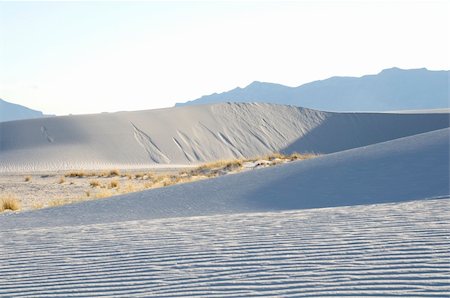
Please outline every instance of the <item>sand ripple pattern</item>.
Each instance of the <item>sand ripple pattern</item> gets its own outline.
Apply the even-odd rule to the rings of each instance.
[[[152,296],[167,297],[245,297],[268,296],[287,297],[366,296],[450,297],[450,199],[401,203],[346,207],[297,211],[138,221],[86,226],[57,227],[41,229],[0,231],[0,297],[84,297],[103,296],[126,297]]]

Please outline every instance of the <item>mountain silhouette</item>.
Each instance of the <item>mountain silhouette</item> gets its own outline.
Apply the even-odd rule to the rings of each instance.
[[[381,111],[449,108],[449,71],[430,71],[425,68],[408,70],[396,68],[386,69],[375,75],[367,75],[360,77],[332,77],[327,79],[312,82],[296,87],[290,87],[278,84],[261,82],[254,82],[244,88],[237,88],[223,93],[207,95],[195,100],[184,103],[177,103],[176,106],[205,104],[223,102],[257,102],[283,104],[298,106],[327,111]]]
[[[28,119],[44,117],[45,115],[40,111],[34,110],[21,105],[16,104],[5,101],[0,98],[0,122]]]

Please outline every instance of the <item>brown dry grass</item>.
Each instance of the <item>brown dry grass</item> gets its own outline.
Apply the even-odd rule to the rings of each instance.
[[[209,163],[206,163],[197,168],[199,169],[213,169],[226,168],[241,167],[243,164],[244,160],[240,159],[235,159],[237,160],[221,160]]]
[[[318,157],[320,156],[319,154],[311,153],[305,153],[303,154],[295,152],[290,155],[286,157],[288,157],[290,161],[297,160],[304,160]]]
[[[93,197],[96,198],[105,198],[113,196],[114,194],[109,190],[104,189],[97,193],[95,193]]]
[[[93,173],[91,173],[84,171],[73,171],[68,173],[67,174],[66,172],[65,177],[77,178],[81,178],[86,177],[93,176]]]
[[[40,209],[44,208],[44,203],[40,202],[36,202],[32,204],[32,209]]]
[[[9,194],[1,196],[0,199],[0,212],[2,212],[6,210],[10,210],[15,211],[20,210],[21,206],[20,200],[15,196],[10,194]]]
[[[120,171],[116,169],[114,169],[106,171],[99,173],[94,174],[99,177],[106,177],[106,178],[110,177],[121,176],[120,173]]]
[[[51,201],[46,205],[49,207],[55,207],[65,205],[70,203],[72,201],[68,200],[59,199],[55,199]]]
[[[109,187],[110,188],[119,188],[119,186],[120,184],[118,180],[114,180],[110,182]]]
[[[131,182],[127,182],[121,187],[120,192],[122,193],[126,193],[135,192],[139,190],[141,190],[140,189],[137,184],[135,184]]]
[[[98,187],[100,186],[100,182],[97,180],[92,180],[89,182],[90,186],[94,188],[94,187]]]

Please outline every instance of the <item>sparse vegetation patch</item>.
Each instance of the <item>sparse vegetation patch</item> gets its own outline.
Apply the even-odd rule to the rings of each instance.
[[[16,196],[8,194],[9,195],[4,195],[0,197],[0,212],[2,212],[6,210],[10,210],[15,211],[20,210],[21,206],[21,204],[19,200]]]
[[[46,198],[36,198],[31,201],[24,200],[29,205],[24,205],[24,209],[35,209],[59,206],[82,201],[110,197],[116,195],[169,186],[177,184],[196,181],[250,170],[298,160],[302,160],[316,157],[316,154],[306,154],[294,153],[289,155],[285,155],[280,153],[275,153],[260,157],[255,157],[243,159],[225,160],[221,160],[203,164],[195,168],[187,169],[183,169],[177,172],[172,171],[168,173],[141,171],[126,171],[122,173],[117,169],[97,171],[92,171],[74,170],[55,178],[54,182],[50,184],[42,180],[51,177],[57,177],[56,173],[48,175],[46,174],[33,178],[32,183],[28,184],[24,184],[22,179],[28,182],[32,180],[31,175],[21,179],[20,185],[37,185],[44,188],[51,184],[51,190],[52,194],[45,193]],[[17,210],[20,208],[20,202],[15,203],[8,199],[6,203],[1,202],[0,210],[10,209]]]

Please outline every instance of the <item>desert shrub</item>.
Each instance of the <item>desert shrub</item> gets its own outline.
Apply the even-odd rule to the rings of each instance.
[[[273,153],[269,155],[268,155],[264,158],[262,159],[265,159],[269,161],[273,161],[277,159],[287,159],[286,155],[276,152],[274,153]]]
[[[209,163],[206,163],[200,166],[199,169],[211,169],[230,168],[237,168],[242,166],[243,162],[243,160],[237,159],[235,160],[221,160]]]
[[[128,193],[137,191],[138,189],[136,185],[132,183],[127,183],[122,187],[121,188],[121,192],[124,193]]]
[[[145,182],[144,185],[145,188],[152,188],[154,186],[153,182]]]
[[[100,186],[100,182],[97,180],[92,180],[89,182],[91,187],[98,187]]]
[[[115,180],[114,180],[110,182],[109,187],[110,188],[118,188],[119,186],[119,181]]]
[[[41,202],[36,202],[32,204],[32,209],[40,209],[44,208],[44,204]]]
[[[71,172],[67,173],[66,172],[65,177],[80,178],[87,176],[87,173],[83,171],[75,171]]]
[[[31,176],[26,176],[24,179],[25,182],[27,182],[31,181]]]
[[[95,174],[99,177],[110,177],[121,176],[120,171],[116,169],[112,169],[112,170],[105,171]]]
[[[15,196],[13,195],[8,194],[1,197],[0,198],[0,212],[2,212],[6,210],[11,210],[13,211],[20,210],[21,206],[20,200]]]
[[[96,193],[94,197],[97,198],[105,198],[110,197],[114,194],[110,191],[105,189],[106,190],[99,191],[101,192]]]
[[[55,199],[47,203],[48,207],[55,207],[65,205],[70,203],[69,201],[61,199]]]
[[[317,157],[319,156],[318,154],[310,153],[305,153],[303,154],[295,152],[288,156],[288,157],[291,161],[296,160],[303,160]]]

